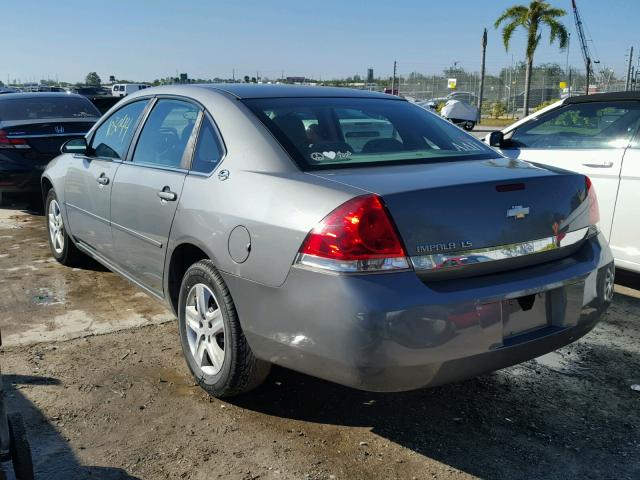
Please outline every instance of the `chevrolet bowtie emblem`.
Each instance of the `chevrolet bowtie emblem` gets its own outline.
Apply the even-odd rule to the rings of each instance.
[[[511,208],[507,210],[507,218],[512,217],[516,219],[522,219],[526,217],[530,212],[530,208],[529,207],[517,206],[512,206]]]

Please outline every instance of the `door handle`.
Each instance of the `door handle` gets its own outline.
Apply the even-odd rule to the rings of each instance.
[[[109,178],[103,173],[95,180],[101,185],[107,185],[109,182]]]
[[[600,163],[583,163],[583,166],[594,168],[609,168],[613,167],[614,163],[612,162],[604,162]]]
[[[157,195],[161,200],[166,201],[175,201],[177,198],[177,194],[174,192],[170,191],[169,187],[165,187],[163,190],[157,192]]]

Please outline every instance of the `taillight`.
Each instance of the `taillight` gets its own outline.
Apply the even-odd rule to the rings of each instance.
[[[599,206],[595,189],[589,177],[585,177],[585,184],[587,193],[587,197],[589,204],[589,219],[590,225],[595,225],[599,222],[600,218],[599,210]]]
[[[0,130],[0,148],[18,148],[27,149],[31,147],[28,144],[25,139],[21,138],[9,137],[6,131]]]
[[[409,264],[405,251],[388,212],[377,195],[366,195],[349,200],[337,208],[323,219],[307,236],[300,249],[296,263],[337,272],[364,272],[409,269]]]

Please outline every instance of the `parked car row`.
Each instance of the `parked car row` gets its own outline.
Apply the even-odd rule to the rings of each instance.
[[[110,86],[80,86],[64,87],[45,85],[37,85],[18,88],[16,87],[0,87],[0,94],[7,93],[24,93],[47,92],[47,93],[58,92],[74,93],[90,97],[101,96],[113,96],[119,98],[149,87],[147,84],[125,83],[121,83]]]
[[[213,396],[232,396],[252,389],[263,381],[273,363],[364,390],[399,391],[455,381],[527,360],[569,343],[590,331],[612,299],[614,275],[613,257],[599,223],[598,202],[592,180],[585,175],[508,158],[433,113],[394,96],[355,90],[267,85],[230,84],[172,86],[141,90],[126,97],[91,127],[86,135],[68,140],[43,173],[41,181],[51,253],[62,264],[75,265],[88,255],[164,302],[177,314],[183,354],[196,381]]]

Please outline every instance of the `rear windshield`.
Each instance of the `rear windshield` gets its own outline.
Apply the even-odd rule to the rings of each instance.
[[[61,118],[95,118],[100,117],[100,113],[93,105],[90,101],[84,98],[72,97],[44,97],[40,98],[29,96],[26,98],[4,99],[0,99],[0,121],[17,120],[29,120]]]
[[[445,161],[495,158],[497,154],[487,146],[446,121],[409,102],[391,99],[349,98],[270,98],[244,100],[245,104],[256,114],[303,170],[362,167],[366,166],[411,163],[429,163]]]

